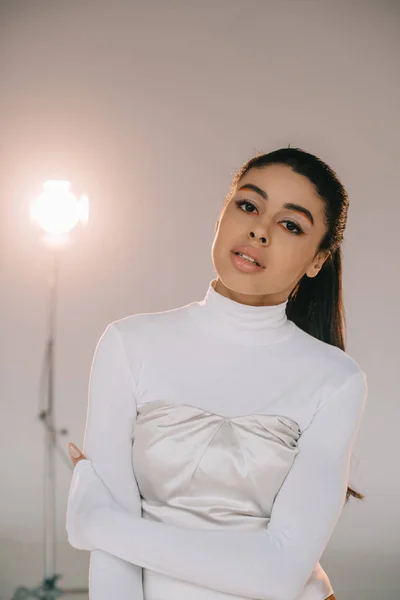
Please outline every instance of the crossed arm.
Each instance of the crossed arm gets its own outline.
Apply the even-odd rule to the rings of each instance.
[[[141,517],[141,502],[131,460],[132,441],[130,437],[135,417],[134,409],[133,384],[129,368],[118,331],[114,326],[108,326],[97,346],[90,375],[89,395],[83,451],[86,456],[90,457],[93,467],[106,486],[111,490],[117,504],[126,511],[126,516]],[[128,598],[132,600],[143,600],[142,571],[141,567],[112,554],[106,549],[98,547],[90,554],[89,585],[89,600],[109,600],[113,598]]]
[[[107,386],[121,386],[117,389],[96,389],[96,376],[92,381],[91,405],[89,409],[84,454],[89,458],[77,464],[72,479],[67,514],[67,529],[70,542],[74,547],[101,553],[103,560],[119,559],[118,568],[127,575],[127,580],[139,599],[139,566],[165,575],[223,592],[264,600],[293,600],[299,596],[326,546],[338,520],[344,503],[347,488],[351,453],[365,406],[367,389],[364,374],[358,371],[330,398],[321,406],[299,440],[299,452],[274,502],[267,530],[253,532],[226,530],[194,530],[143,519],[137,509],[140,501],[130,459],[121,464],[122,456],[132,456],[126,450],[135,415],[134,397],[122,388],[121,380],[132,389],[128,371],[123,379],[120,373],[110,376],[109,355],[107,361]],[[120,372],[122,357],[115,350],[123,351],[118,331],[109,329],[107,335]],[[95,431],[96,443],[90,444],[91,431]],[[97,362],[100,367],[102,353],[98,350]],[[94,567],[100,570],[100,563]]]

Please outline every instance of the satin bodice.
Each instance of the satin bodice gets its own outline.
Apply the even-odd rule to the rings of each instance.
[[[289,471],[298,452],[298,443],[301,433],[299,425],[288,416],[276,414],[254,414],[227,418],[187,404],[178,404],[163,400],[155,400],[139,406],[132,437],[133,443],[133,465],[142,501],[142,517],[190,528],[215,528],[226,527],[251,531],[267,528],[274,500]],[[152,571],[143,570],[144,600],[212,600],[241,598],[167,577]],[[298,600],[322,600],[332,593],[331,583],[318,563]]]

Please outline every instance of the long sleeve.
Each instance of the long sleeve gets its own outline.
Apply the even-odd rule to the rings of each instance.
[[[294,600],[300,595],[315,565],[319,560],[333,532],[344,504],[349,475],[351,453],[361,421],[367,397],[367,387],[364,373],[358,372],[334,394],[321,405],[310,424],[303,432],[299,441],[299,451],[291,468],[275,499],[268,529],[255,532],[224,530],[196,530],[177,527],[144,519],[130,514],[114,503],[88,460],[77,464],[75,486],[80,492],[72,498],[70,524],[71,537],[78,522],[80,535],[85,543],[145,568],[222,592],[264,600]]]
[[[134,386],[119,332],[114,325],[109,325],[97,345],[91,372],[89,390],[89,398],[83,450],[119,506],[123,507],[127,515],[141,516],[140,497],[132,466],[132,441],[130,437],[136,415],[136,405],[134,395]],[[109,600],[113,598],[128,598],[132,600],[143,600],[142,582],[142,569],[138,566],[125,561],[121,557],[113,556],[104,548],[91,552],[89,578],[89,594],[91,600]]]

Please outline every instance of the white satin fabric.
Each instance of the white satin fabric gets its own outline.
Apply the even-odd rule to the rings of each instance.
[[[298,452],[298,440],[301,434],[300,426],[288,416],[272,414],[255,414],[228,418],[185,404],[172,403],[164,400],[154,400],[138,406],[138,412],[132,437],[133,443],[133,466],[142,499],[142,514],[144,518],[190,528],[215,528],[226,527],[251,531],[267,528],[274,500]],[[252,600],[205,588],[143,569],[144,596],[146,600]],[[333,593],[329,578],[318,563],[298,600],[321,600]]]

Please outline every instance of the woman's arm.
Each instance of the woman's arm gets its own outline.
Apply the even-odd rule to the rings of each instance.
[[[84,452],[120,507],[126,511],[127,516],[134,515],[139,518],[141,514],[141,502],[132,464],[132,444],[131,435],[136,415],[135,388],[120,335],[115,325],[109,325],[97,345],[90,377],[89,396],[84,445]],[[89,590],[91,600],[109,600],[113,598],[129,598],[129,600],[143,600],[141,567],[122,560],[122,557],[113,556],[104,548],[92,552],[90,557]]]
[[[319,560],[333,532],[344,504],[348,482],[351,453],[361,421],[366,401],[367,391],[365,375],[359,371],[318,409],[311,423],[302,434],[299,441],[299,452],[274,502],[268,529],[256,532],[225,530],[194,530],[148,520],[127,513],[115,504],[89,460],[82,460],[75,468],[75,490],[71,492],[70,536],[80,537],[78,543],[101,549],[125,560],[160,573],[223,592],[264,600],[293,600],[300,595],[314,567]]]

